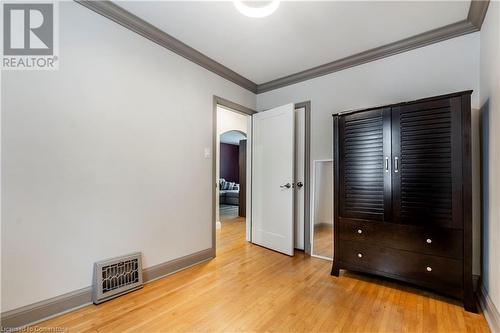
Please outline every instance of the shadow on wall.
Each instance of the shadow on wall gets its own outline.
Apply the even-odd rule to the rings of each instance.
[[[490,116],[489,98],[483,105],[480,110],[480,142],[481,150],[480,154],[481,168],[481,198],[480,198],[482,205],[481,214],[482,228],[481,237],[482,251],[481,262],[483,285],[488,286],[489,284],[489,266],[482,263],[489,262],[490,256],[488,251],[489,243],[488,235],[490,230],[489,225],[490,224],[489,211],[490,202],[489,197],[490,184],[489,177],[489,162],[490,134],[489,130]]]

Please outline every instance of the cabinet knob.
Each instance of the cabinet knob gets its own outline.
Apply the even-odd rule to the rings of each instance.
[[[428,238],[427,237],[426,241],[429,245],[430,244],[432,243],[432,239]]]
[[[362,229],[358,229],[357,232],[358,234],[362,234],[363,233]]]
[[[363,257],[362,253],[359,253],[357,254],[358,258],[362,258]]]
[[[429,273],[430,272],[432,271],[432,268],[428,266],[426,269]]]

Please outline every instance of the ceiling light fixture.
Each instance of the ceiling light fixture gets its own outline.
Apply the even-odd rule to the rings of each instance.
[[[250,6],[244,2],[248,2],[250,1],[234,0],[234,4],[238,11],[242,13],[243,15],[254,18],[260,18],[268,16],[275,12],[279,8],[280,0],[265,1],[266,4],[262,6]],[[258,1],[251,1],[254,2],[260,2]]]

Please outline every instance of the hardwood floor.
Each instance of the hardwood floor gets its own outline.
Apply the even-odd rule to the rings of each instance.
[[[71,332],[275,332],[489,332],[486,322],[482,315],[465,312],[458,302],[386,280],[349,273],[345,273],[339,278],[330,276],[331,262],[306,256],[299,251],[293,258],[247,243],[244,238],[245,223],[243,217],[224,222],[221,229],[217,231],[217,258],[148,284],[142,289],[97,306],[91,305],[39,324],[37,328],[48,327],[59,327]]]

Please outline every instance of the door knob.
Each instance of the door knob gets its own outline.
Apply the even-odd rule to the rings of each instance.
[[[291,188],[291,184],[290,183],[286,183],[286,184],[280,186],[280,188],[287,188],[287,189]]]
[[[298,182],[297,185],[298,188],[301,188],[305,185],[301,182]]]

